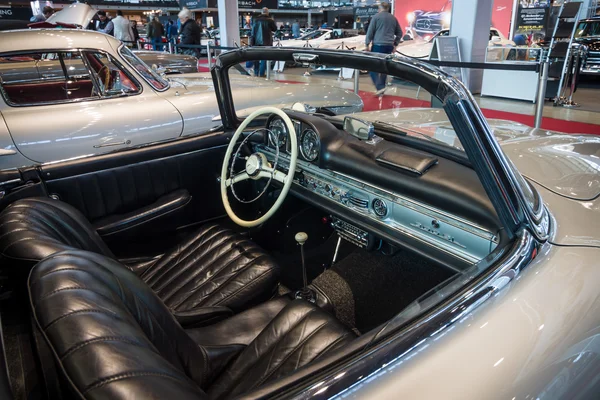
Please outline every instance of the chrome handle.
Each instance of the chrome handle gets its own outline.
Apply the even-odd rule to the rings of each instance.
[[[16,150],[2,149],[0,149],[0,156],[12,155],[16,154]]]
[[[106,147],[123,145],[127,145],[131,144],[131,140],[124,140],[126,141],[116,142],[112,142],[96,145],[92,146],[95,148],[101,148]]]

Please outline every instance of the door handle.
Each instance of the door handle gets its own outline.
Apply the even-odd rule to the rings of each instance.
[[[98,148],[109,147],[114,146],[127,145],[131,144],[131,140],[124,140],[126,141],[117,142],[113,142],[105,143],[93,146],[94,148]]]
[[[16,151],[14,150],[0,149],[0,156],[12,155],[16,154]]]

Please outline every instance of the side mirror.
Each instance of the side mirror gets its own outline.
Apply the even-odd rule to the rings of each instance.
[[[352,117],[348,116],[344,118],[343,130],[353,136],[361,140],[371,140],[374,135],[374,127],[372,123]]]

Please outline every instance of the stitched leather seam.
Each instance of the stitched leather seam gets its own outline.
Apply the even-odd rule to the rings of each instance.
[[[155,289],[157,292],[162,290],[180,276],[199,263],[195,262],[190,264],[187,268],[181,269],[169,279],[161,284],[160,287]],[[162,279],[168,272],[172,271],[174,267],[183,263],[190,257],[192,257],[197,250],[207,241],[204,240],[198,240],[197,247],[182,259],[177,261],[164,273],[161,276],[158,280]],[[209,252],[217,248],[212,246],[199,254],[197,258],[201,259]],[[209,266],[215,262],[203,265],[203,268],[198,268],[195,275],[192,276],[192,278],[198,275],[202,272]],[[234,261],[238,259],[242,254],[240,254],[232,260],[213,275],[214,277],[221,271]],[[173,291],[174,294],[189,281],[189,279]],[[223,241],[229,241],[231,237],[227,236]],[[233,247],[226,251],[228,253],[233,250]],[[211,240],[221,232],[219,232],[210,239]],[[224,255],[222,254],[217,258],[219,259]],[[201,284],[207,283],[206,281]],[[173,295],[171,294],[167,298]]]
[[[193,288],[191,293],[182,301],[175,307],[178,307],[190,298],[198,291],[204,287],[207,283],[212,282],[214,278],[218,276],[222,271],[228,268],[231,264],[235,262],[243,256],[246,252],[241,252],[228,262],[220,268],[212,275],[211,279],[207,279],[199,284],[196,288]],[[188,278],[188,280],[175,290],[172,294],[162,300],[166,301],[169,297],[171,297],[184,287],[190,280],[194,278],[200,274],[200,272],[204,272],[204,269],[198,269],[194,275]],[[202,300],[208,297],[214,293],[214,291],[205,296],[194,304],[192,307],[193,308],[203,301]],[[226,282],[219,286],[216,290],[220,289],[224,285],[229,282],[229,278]],[[221,255],[215,262],[211,263],[211,265],[218,261],[224,255]],[[238,250],[233,248],[226,252],[228,253],[232,250]],[[232,276],[232,278],[236,276],[237,272]],[[252,259],[251,263],[255,261]],[[243,267],[240,271],[244,269]]]
[[[78,289],[82,290],[86,290],[93,291],[93,290],[88,288],[76,286],[72,286],[70,287],[66,287],[54,290],[48,293],[42,297],[38,300],[38,303],[46,299],[56,293],[66,290],[78,290]]]
[[[197,238],[190,243],[184,248],[178,250],[179,255],[175,257],[175,252],[172,253],[168,259],[161,263],[161,259],[155,266],[155,274],[151,274],[149,277],[143,276],[144,281],[151,285],[152,285],[151,280],[156,283],[162,279],[166,274],[188,257],[196,251],[202,244],[205,240],[203,239],[204,233],[201,237]],[[181,254],[195,244],[195,248],[187,255],[181,260]],[[214,239],[222,231],[219,231],[211,236],[208,240]],[[214,226],[207,229],[207,231],[217,227]],[[170,262],[173,264],[169,267]],[[165,270],[161,271],[162,267]],[[159,277],[155,277],[156,274]]]
[[[245,284],[241,287],[228,295],[224,297],[214,304],[215,306],[220,305],[230,298],[236,295],[241,291],[246,290],[250,288],[254,285],[258,283],[268,274],[272,272],[274,268],[270,267],[267,271],[265,271],[258,276],[254,278],[250,283]],[[227,283],[235,277],[233,277],[221,286],[222,288]],[[237,277],[238,273],[234,276]]]
[[[271,377],[278,369],[282,367],[289,358],[296,353],[297,350],[301,349],[304,344],[309,340],[324,327],[330,322],[326,321],[320,325],[296,346],[288,355],[284,357],[278,365],[274,368],[255,384],[251,386],[252,389],[261,385]],[[289,334],[289,331],[286,333]]]
[[[149,348],[140,343],[132,340],[126,337],[120,336],[107,336],[103,337],[100,337],[87,340],[80,343],[70,348],[60,357],[61,362],[62,361],[73,353],[90,344],[93,344],[97,342],[106,342],[119,341],[125,343],[142,347]]]
[[[94,382],[82,391],[84,395],[88,392],[92,390],[96,389],[110,383],[125,379],[144,376],[157,376],[161,377],[170,378],[181,382],[185,381],[179,377],[169,374],[161,372],[147,371],[141,371],[139,372],[132,372],[114,375],[106,378],[102,378],[101,380]]]
[[[243,375],[241,372],[237,377],[234,378],[228,388],[229,390],[226,392],[230,393],[238,384],[240,379],[242,379]],[[311,309],[295,324],[286,332],[286,334],[293,329],[298,325],[304,321],[309,315],[315,311],[314,309]],[[285,338],[285,334],[268,347],[270,348],[265,350],[265,354],[270,351],[279,344],[279,342]],[[244,350],[240,356],[239,355],[236,361],[240,359],[243,354],[246,350]],[[252,368],[255,365],[253,364],[248,366],[249,367],[243,372],[246,372],[248,368]],[[265,331],[269,324],[262,330]],[[278,315],[283,311],[282,309]],[[252,343],[258,339],[256,338]],[[245,348],[248,349],[250,345]],[[274,318],[277,319],[277,317]]]
[[[61,320],[65,319],[66,318],[77,314],[88,313],[94,313],[103,314],[118,318],[120,319],[115,313],[108,311],[104,310],[92,309],[84,309],[80,310],[72,311],[66,314],[64,314],[57,318],[52,321],[43,328],[47,330],[53,325]]]

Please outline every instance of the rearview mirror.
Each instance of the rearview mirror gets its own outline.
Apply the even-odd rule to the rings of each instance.
[[[372,123],[352,117],[344,117],[343,130],[356,138],[363,140],[372,140],[374,133],[374,127]]]

